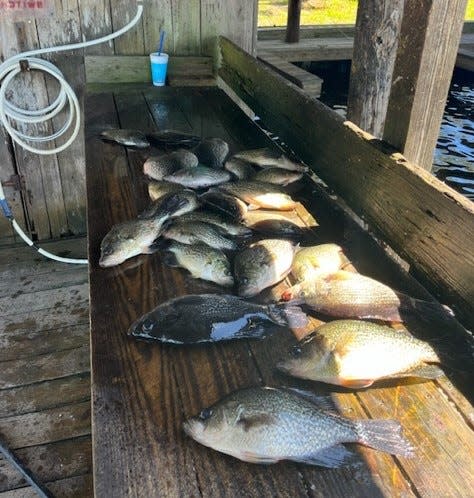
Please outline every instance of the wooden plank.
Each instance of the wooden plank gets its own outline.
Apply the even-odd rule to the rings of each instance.
[[[26,464],[31,471],[43,482],[48,482],[73,477],[90,473],[92,468],[91,439],[88,435],[74,439],[20,449],[15,452],[19,459]],[[20,474],[7,462],[0,457],[0,496],[6,491],[26,486],[28,485],[22,478]]]
[[[120,55],[140,55],[144,54],[144,43],[143,16],[134,27],[126,33],[119,37],[113,40],[115,54]],[[124,0],[115,0],[110,3],[110,8],[112,20],[112,31],[117,31],[130,22],[135,15],[137,10],[137,4]]]
[[[149,7],[145,11],[143,18],[145,54],[149,54],[156,51],[159,43],[160,33],[163,29],[166,33],[166,40],[164,46],[165,53],[171,53],[174,45],[174,32],[172,20],[173,8],[173,0],[152,0],[148,3]]]
[[[130,83],[151,82],[150,67],[149,56],[86,56],[85,61],[86,79],[88,83]],[[168,78],[176,78],[193,75],[197,78],[212,77],[212,59],[209,57],[170,57],[168,68]]]
[[[43,354],[23,359],[4,361],[1,362],[2,374],[0,381],[0,389],[9,389],[15,387],[58,378],[86,372],[90,371],[90,365],[89,344],[70,349]]]
[[[217,36],[224,35],[243,48],[246,52],[253,53],[254,47],[254,18],[256,14],[256,0],[251,0],[244,2],[237,0],[201,0],[201,46],[203,55],[215,56],[217,48]]]
[[[90,375],[88,371],[80,374],[68,376],[38,383],[2,390],[0,398],[0,418],[15,416],[29,413],[42,411],[63,405],[86,401],[90,398]]]
[[[110,0],[81,0],[80,4],[79,13],[82,34],[85,40],[92,40],[105,36],[113,31],[112,26]],[[113,40],[106,43],[98,45],[94,45],[85,49],[85,54],[90,55],[110,55],[114,53],[114,49]]]
[[[74,496],[74,498],[91,498],[93,491],[92,478],[92,474],[84,474],[86,475],[77,476],[55,481],[47,484],[48,489],[56,496],[60,497],[65,496]],[[0,498],[37,498],[37,493],[31,488],[21,488],[19,489],[0,493]]]
[[[470,71],[474,71],[474,50],[465,48],[460,48],[458,51],[455,66]]]
[[[347,118],[368,132],[378,138],[382,137],[392,81],[392,74],[396,57],[404,5],[404,0],[393,1],[388,4],[374,0],[359,0],[358,6],[350,80],[347,109]],[[417,24],[416,31],[420,30]]]
[[[59,328],[46,331],[26,333],[23,331],[0,332],[0,362],[14,360],[25,359],[39,355],[52,353],[56,351],[70,350],[88,344],[89,340],[89,330],[87,324],[82,324],[76,326]]]
[[[433,155],[435,149],[460,40],[467,0],[454,0],[447,3],[426,1],[409,3],[405,6],[398,51],[393,72],[393,81],[387,111],[386,124],[383,135],[384,140],[396,147],[410,160],[428,170],[432,169]]]
[[[173,43],[173,54],[178,55],[197,55],[201,53],[201,4],[200,0],[188,0],[186,3],[178,0],[173,0],[172,7]]]
[[[21,448],[45,444],[70,438],[75,438],[90,435],[91,431],[90,418],[90,401],[83,401],[85,402],[48,409],[40,412],[30,413],[0,419],[0,429],[8,446],[13,449]]]
[[[264,63],[275,70],[280,74],[293,83],[304,90],[310,95],[315,98],[320,97],[323,80],[317,76],[271,53],[267,54],[260,52],[258,58]]]
[[[300,89],[273,72],[225,39],[221,39],[223,62],[219,74],[262,119],[310,165],[319,176],[347,201],[351,208],[368,222],[372,230],[380,235],[418,272],[423,283],[447,304],[453,307],[468,326],[474,319],[473,293],[474,289],[474,257],[470,249],[470,242],[474,237],[474,204],[398,154],[393,153],[374,141],[373,137],[343,119],[319,102],[306,96]]]
[[[288,8],[287,23],[285,39],[285,43],[295,43],[299,42],[300,38],[300,20],[301,14],[302,0],[288,0]]]
[[[8,297],[0,297],[0,312],[3,316],[16,313],[21,312],[27,309],[30,313],[47,308],[65,308],[74,305],[84,305],[88,300],[88,291],[87,286],[80,284],[79,285],[71,286],[66,289],[52,289],[29,294],[18,294],[13,300]]]
[[[350,37],[354,36],[355,29],[355,25],[349,24],[332,24],[330,25],[308,25],[300,26],[300,38],[312,38],[321,37],[325,38],[330,37]],[[279,40],[284,40],[286,32],[286,27],[280,26],[282,27],[259,27],[257,33],[258,41]]]
[[[271,52],[276,54],[287,61],[311,61],[334,60],[348,60],[352,58],[353,46],[353,39],[349,38],[318,38],[314,39],[303,39],[298,43],[292,44],[288,44],[283,41],[275,40],[257,42],[257,53],[264,52],[266,53]]]

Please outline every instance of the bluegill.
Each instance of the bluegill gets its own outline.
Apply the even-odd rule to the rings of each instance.
[[[233,174],[237,178],[241,180],[246,180],[251,178],[256,174],[255,170],[252,165],[245,161],[238,158],[232,157],[225,162],[224,168]]]
[[[255,181],[285,186],[291,183],[295,182],[299,180],[303,177],[304,172],[298,172],[286,170],[280,168],[272,167],[273,168],[264,169],[255,174],[252,179]]]
[[[194,189],[205,188],[221,184],[226,182],[231,179],[230,173],[228,171],[216,169],[200,165],[193,168],[186,168],[180,169],[164,177],[165,180],[173,183],[177,183],[189,188],[196,188]]]
[[[178,222],[171,224],[163,233],[163,238],[172,239],[185,244],[193,244],[201,242],[216,249],[233,250],[237,249],[237,243],[226,237],[226,233],[217,226],[199,221],[185,222],[178,221]]]
[[[169,175],[180,169],[193,168],[198,166],[198,159],[193,153],[183,149],[180,149],[176,151],[158,156],[152,156],[148,157],[143,166],[143,173],[153,179],[158,180],[162,180]]]

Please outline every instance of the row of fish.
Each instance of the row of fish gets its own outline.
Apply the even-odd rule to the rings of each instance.
[[[283,216],[265,210],[292,210],[297,204],[281,187],[301,178],[307,167],[268,149],[243,151],[228,158],[229,148],[221,139],[206,139],[167,131],[144,137],[148,143],[171,145],[179,150],[146,159],[143,170],[150,179],[148,191],[153,204],[136,219],[113,227],[102,242],[100,264],[105,267],[118,264],[138,254],[160,251],[166,264],[186,268],[193,277],[208,280],[229,288],[235,286],[236,294],[206,294],[177,297],[161,304],[134,322],[128,332],[135,338],[184,346],[194,344],[243,339],[262,339],[273,332],[307,327],[309,318],[305,310],[342,318],[320,326],[291,349],[275,366],[282,372],[300,378],[352,388],[364,388],[381,379],[410,377],[435,378],[441,375],[438,356],[429,344],[415,338],[407,331],[356,319],[360,318],[402,322],[406,313],[439,313],[437,306],[404,295],[373,279],[350,271],[350,262],[338,245],[330,244],[301,248],[296,242],[302,235],[301,229]],[[358,443],[401,456],[410,456],[414,450],[401,435],[401,427],[397,421],[351,420],[338,416],[325,399],[297,390],[255,387],[234,392],[185,422],[184,430],[199,443],[248,462],[265,463],[288,460],[329,467],[337,467],[351,462],[355,456],[340,443]],[[259,304],[248,300],[291,274],[296,283],[281,294],[282,301],[271,304]],[[118,143],[147,147],[141,137],[132,140],[133,131],[122,130]]]

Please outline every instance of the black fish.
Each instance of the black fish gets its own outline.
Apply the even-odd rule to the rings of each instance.
[[[297,327],[304,326],[307,322],[307,318],[300,308],[292,305],[278,304],[263,305],[247,301],[231,295],[203,294],[201,295],[189,295],[172,299],[160,305],[133,323],[128,331],[130,335],[139,338],[174,344],[192,344],[240,339],[261,339],[274,330],[275,325],[282,327]]]

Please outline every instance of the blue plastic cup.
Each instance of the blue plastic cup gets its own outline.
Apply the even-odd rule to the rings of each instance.
[[[151,71],[153,86],[164,86],[166,78],[168,61],[168,54],[162,53],[151,53],[150,56]]]

